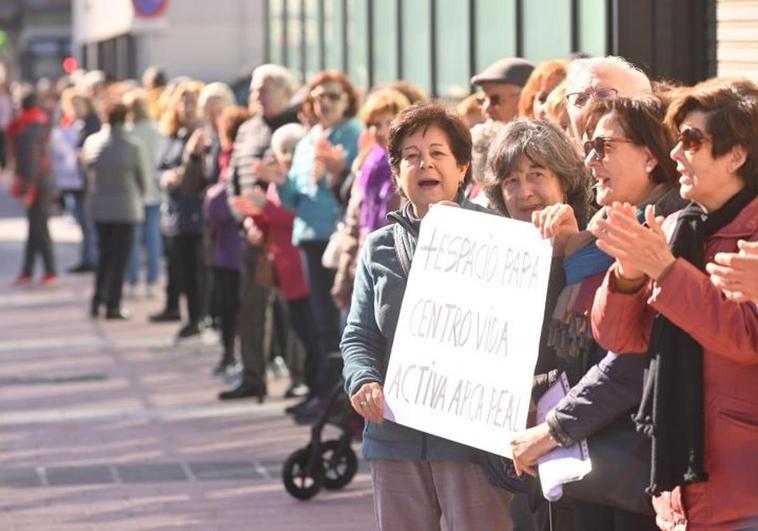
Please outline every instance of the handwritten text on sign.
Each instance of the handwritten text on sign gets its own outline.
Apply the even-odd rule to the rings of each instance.
[[[451,207],[436,206],[424,218],[403,301],[384,387],[386,419],[430,433],[502,455],[509,455],[508,443],[513,432],[525,428],[531,391],[532,377],[537,358],[552,251],[550,243],[540,238],[537,230],[527,223]]]

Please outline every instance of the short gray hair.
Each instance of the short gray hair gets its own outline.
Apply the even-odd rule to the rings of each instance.
[[[589,175],[582,159],[564,133],[555,125],[545,120],[529,119],[518,119],[507,124],[490,146],[487,162],[488,170],[482,186],[491,203],[504,214],[509,215],[502,194],[502,184],[509,175],[514,172],[523,157],[544,168],[553,171],[559,179],[567,204],[573,208],[580,228],[585,226],[590,217],[592,196],[589,185]]]
[[[259,85],[270,79],[276,82],[280,88],[287,90],[290,95],[293,94],[296,88],[296,80],[288,69],[280,65],[268,63],[258,66],[253,71],[251,78],[251,85],[257,84]]]
[[[566,80],[567,86],[567,93],[576,92],[584,89],[586,87],[578,86],[582,76],[588,72],[604,72],[615,71],[627,76],[633,87],[633,94],[618,94],[627,97],[653,93],[650,81],[648,77],[644,72],[622,57],[618,56],[607,56],[605,57],[595,57],[575,60],[569,63]]]
[[[274,131],[271,140],[271,149],[275,156],[293,154],[297,143],[304,137],[307,132],[306,128],[299,123],[290,123],[281,126]]]

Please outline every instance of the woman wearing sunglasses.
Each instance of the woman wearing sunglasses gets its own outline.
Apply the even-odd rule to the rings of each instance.
[[[595,292],[613,259],[597,249],[590,233],[580,233],[574,211],[566,205],[554,204],[535,212],[531,217],[545,237],[554,238],[554,247],[559,253],[563,249],[566,286],[558,297],[547,331],[547,345],[555,349],[558,367],[566,372],[574,388],[547,416],[546,422],[517,434],[512,443],[515,464],[519,471],[534,475],[537,459],[558,446],[569,446],[578,440],[589,438],[592,454],[593,438],[610,425],[633,432],[633,427],[626,418],[639,402],[644,362],[632,357],[618,357],[593,342],[587,317]],[[646,204],[657,204],[659,209],[671,212],[682,206],[675,189],[676,171],[668,153],[673,143],[671,136],[662,124],[664,113],[663,105],[652,97],[636,99],[623,98],[595,100],[588,109],[585,122],[588,126],[585,165],[594,178],[598,204],[606,207],[617,201],[632,203],[643,209]],[[575,527],[584,531],[656,529],[652,509],[641,488],[632,493],[631,484],[623,499],[610,496],[588,496],[574,500]],[[610,484],[618,478],[607,477],[598,479]],[[596,215],[591,224],[604,216],[604,208]],[[629,466],[637,464],[630,459]]]
[[[645,211],[646,226],[638,225],[626,205],[613,205],[609,217],[594,227],[599,247],[616,259],[596,297],[592,315],[593,329],[599,342],[619,353],[647,352],[648,364],[641,406],[635,419],[639,428],[653,438],[651,491],[660,529],[752,529],[758,526],[758,373],[758,309],[754,303],[729,300],[708,279],[704,266],[718,252],[736,252],[738,240],[758,241],[758,135],[754,134],[758,117],[758,88],[750,82],[710,82],[695,87],[692,92],[673,101],[667,119],[680,136],[671,154],[678,167],[681,196],[692,203],[662,224],[652,207]]]
[[[328,354],[339,350],[339,312],[330,295],[336,272],[322,266],[322,256],[343,209],[338,199],[339,192],[358,152],[358,139],[363,127],[355,117],[358,109],[357,93],[344,74],[334,71],[323,71],[313,78],[308,87],[308,98],[317,122],[296,146],[289,175],[277,184],[282,205],[296,213],[293,228],[293,243],[299,247],[310,291],[311,303],[315,320],[314,325],[318,340],[319,359],[312,364],[321,374]],[[320,389],[313,390],[316,396],[324,396],[338,379],[336,369],[318,380]]]

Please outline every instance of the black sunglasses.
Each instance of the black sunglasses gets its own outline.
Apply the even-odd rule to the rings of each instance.
[[[710,136],[705,134],[702,130],[694,127],[689,127],[680,131],[678,137],[678,142],[682,144],[682,146],[685,151],[694,152],[698,151],[703,144],[711,138]]]
[[[585,156],[588,156],[594,151],[599,159],[605,158],[606,152],[606,145],[616,142],[623,143],[635,143],[633,140],[624,138],[597,137],[585,142],[584,145]]]

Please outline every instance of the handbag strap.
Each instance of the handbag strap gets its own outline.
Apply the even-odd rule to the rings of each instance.
[[[404,234],[404,228],[398,223],[393,224],[393,233],[395,244],[395,252],[403,274],[406,279],[408,278],[411,266],[411,261],[410,254]]]

